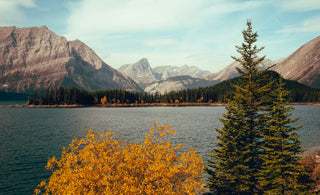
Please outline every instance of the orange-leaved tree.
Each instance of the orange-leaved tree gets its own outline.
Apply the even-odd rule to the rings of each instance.
[[[104,104],[102,105],[109,103],[107,101],[107,97],[105,95],[102,99],[101,97],[101,104]]]
[[[204,168],[201,155],[196,155],[196,150],[192,149],[188,152],[184,152],[179,155],[177,153],[183,146],[180,144],[176,146],[172,146],[168,140],[168,136],[176,133],[166,125],[158,126],[156,122],[151,132],[146,134],[145,140],[142,144],[127,143],[113,139],[113,133],[109,132],[104,134],[100,133],[95,133],[89,130],[85,139],[74,139],[67,149],[64,147],[60,161],[53,156],[48,162],[46,168],[53,171],[48,181],[42,181],[35,190],[36,195],[42,192],[46,194],[194,194],[203,191],[203,181],[202,176]]]

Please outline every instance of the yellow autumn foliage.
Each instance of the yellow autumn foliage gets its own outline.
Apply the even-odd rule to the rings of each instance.
[[[105,96],[102,98],[101,98],[100,102],[101,100],[101,104],[104,104],[102,105],[107,104],[107,97]]]
[[[34,192],[37,194],[43,193],[46,194],[194,194],[203,191],[203,181],[202,176],[205,167],[202,161],[202,156],[196,154],[196,150],[192,149],[188,152],[182,152],[180,156],[176,153],[183,147],[180,143],[178,146],[173,146],[167,140],[170,135],[175,134],[175,132],[165,125],[159,126],[155,123],[154,127],[150,132],[146,134],[144,142],[140,144],[130,143],[124,143],[113,138],[113,133],[109,132],[104,134],[100,133],[95,133],[89,130],[85,139],[74,139],[67,149],[64,147],[60,161],[53,156],[48,162],[46,168],[53,171],[48,181],[42,181]]]

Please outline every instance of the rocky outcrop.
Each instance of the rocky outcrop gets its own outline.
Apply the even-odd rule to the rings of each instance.
[[[301,47],[288,57],[276,65],[273,69],[282,75],[285,79],[294,80],[306,85],[316,88],[320,88],[320,36],[310,41]]]
[[[45,25],[39,28],[34,27],[30,28],[4,27],[0,27],[0,90],[4,90],[14,92],[29,92],[38,89],[42,89],[55,86],[71,86],[91,91],[93,90],[114,89],[116,88],[130,90],[142,90],[131,78],[117,71],[105,63],[97,56],[95,52],[79,40],[71,41],[67,41],[65,37],[56,35],[55,33],[49,30]]]

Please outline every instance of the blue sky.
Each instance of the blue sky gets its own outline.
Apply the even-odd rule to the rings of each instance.
[[[250,1],[238,0],[0,0],[0,26],[37,27],[45,25],[58,35],[64,36],[69,40],[79,39],[90,47],[110,66],[117,68],[124,64],[135,62],[142,58],[148,58],[152,67],[163,65],[194,65],[206,70],[217,72],[232,62],[231,56],[238,56],[235,50],[235,45],[240,45],[242,41],[241,31],[246,28],[246,20],[251,18],[254,30],[259,34],[257,45],[266,47],[261,53],[273,61],[289,55],[305,43],[320,35],[320,0],[254,0]]]

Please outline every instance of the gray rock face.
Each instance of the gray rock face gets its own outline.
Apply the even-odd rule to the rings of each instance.
[[[203,82],[201,78],[202,78],[211,74],[211,72],[207,71],[203,71],[198,68],[194,66],[186,66],[188,65],[180,66],[161,66],[153,68],[150,65],[147,59],[145,58],[138,61],[138,62],[121,66],[118,70],[132,78],[135,81],[143,88],[144,88],[146,92],[150,92],[155,93],[155,91],[164,93],[165,91],[169,92],[173,90],[179,90],[184,89],[188,86],[190,86],[193,84],[187,84],[189,81],[194,84],[196,79],[201,80],[200,84],[201,83],[207,86],[207,82]],[[182,80],[176,80],[180,78]],[[186,81],[186,76],[188,78]]]
[[[142,58],[142,59],[134,63],[121,66],[118,70],[131,78],[136,82],[142,87],[144,88],[144,87],[153,82],[156,81],[156,80],[151,67],[148,61],[148,59],[144,58]]]
[[[168,92],[174,91],[178,91],[189,88],[195,88],[202,87],[211,86],[217,83],[216,81],[209,81],[204,79],[198,78],[194,78],[190,76],[178,76],[174,77],[171,77],[165,80],[155,82],[150,85],[143,90],[146,92],[155,94],[157,92],[161,94],[170,93]]]
[[[94,90],[113,89],[117,88],[131,90],[141,90],[141,88],[130,78],[115,70],[100,59],[95,52],[79,40],[72,41],[68,41],[63,37],[57,35],[43,26],[39,28],[34,27],[30,28],[4,27],[0,27],[0,90],[5,90],[19,93],[32,91],[36,89],[42,89],[54,86],[72,86],[87,90]]]
[[[235,77],[240,76],[236,68],[234,67],[240,67],[240,63],[235,61],[229,65],[225,68],[218,72],[210,75],[207,77],[205,78],[211,81],[215,80],[218,81],[222,81],[230,79]],[[264,59],[258,66],[258,69],[261,70],[272,66],[277,62],[274,62],[268,59]]]
[[[320,88],[320,36],[310,41],[301,47],[288,57],[276,65],[273,69],[282,75],[286,79],[294,80],[306,85],[316,88]]]

